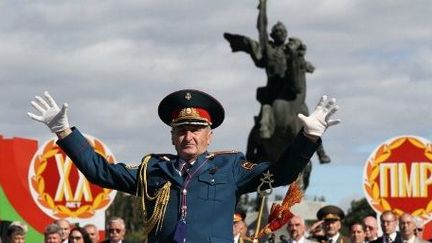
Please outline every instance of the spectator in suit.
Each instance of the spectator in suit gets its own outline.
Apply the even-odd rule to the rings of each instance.
[[[128,243],[124,240],[126,232],[125,224],[123,219],[119,217],[113,217],[113,218],[109,220],[108,225],[107,223],[108,239],[104,241],[102,242],[104,243]]]
[[[287,226],[287,230],[290,237],[289,243],[311,243],[315,242],[315,241],[305,238],[305,234],[306,228],[305,224],[304,219],[299,216],[294,216],[288,221]]]
[[[382,236],[377,238],[377,240],[370,242],[373,243],[402,243],[401,237],[399,233],[399,232],[396,231],[398,224],[397,216],[390,210],[387,210],[382,213],[380,217],[381,227],[383,234]]]
[[[65,219],[57,219],[59,220],[55,220],[54,223],[60,226],[62,230],[63,234],[62,235],[62,243],[67,243],[68,241],[69,235],[72,227],[69,221]]]
[[[353,222],[349,227],[350,239],[351,243],[365,243],[365,226],[363,223],[359,222]]]
[[[365,226],[365,238],[366,242],[370,242],[376,240],[378,237],[378,224],[376,218],[372,216],[367,216],[363,219],[363,223]]]
[[[96,225],[92,224],[86,224],[84,227],[84,228],[88,234],[92,242],[93,243],[98,243],[99,241],[99,233]]]
[[[323,220],[323,227],[325,234],[328,243],[346,243],[350,240],[340,233],[341,226],[341,222],[345,215],[342,209],[336,206],[330,205],[321,208],[317,213],[317,217],[319,220]]]
[[[411,214],[405,213],[400,216],[399,220],[400,234],[403,242],[412,243],[424,243],[428,242],[420,238],[415,235],[415,231],[417,227],[414,218]]]

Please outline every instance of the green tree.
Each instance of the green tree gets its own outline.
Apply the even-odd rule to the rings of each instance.
[[[350,207],[347,212],[346,216],[344,220],[344,232],[346,236],[347,234],[349,225],[353,223],[354,222],[362,222],[362,219],[367,216],[373,216],[377,217],[375,212],[370,206],[365,197],[361,199],[351,201],[351,203]]]
[[[143,231],[143,216],[141,204],[141,198],[137,197],[131,195],[126,193],[118,192],[112,204],[108,208],[105,213],[106,221],[113,217],[120,217],[124,220],[126,227],[126,235],[125,240],[132,242],[143,242],[146,238]]]

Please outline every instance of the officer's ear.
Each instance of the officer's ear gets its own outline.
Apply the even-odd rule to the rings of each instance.
[[[207,144],[209,146],[211,144],[213,136],[213,131],[209,126],[208,130],[209,129],[208,139]]]

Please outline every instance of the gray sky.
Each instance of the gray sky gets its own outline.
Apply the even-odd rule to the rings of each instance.
[[[247,136],[260,107],[255,98],[256,87],[265,85],[265,72],[255,67],[249,57],[242,53],[232,53],[222,34],[226,32],[244,34],[256,40],[257,1],[243,0],[200,1],[196,0],[173,1],[161,0],[131,1],[0,1],[0,8],[0,109],[0,133],[5,137],[28,137],[42,142],[52,136],[46,127],[33,121],[26,116],[26,112],[31,111],[30,101],[45,90],[49,91],[59,103],[69,102],[69,121],[83,132],[98,137],[110,147],[119,162],[139,162],[143,155],[150,152],[174,152],[169,140],[169,129],[157,117],[157,105],[163,96],[177,89],[196,88],[209,92],[224,104],[227,118],[222,126],[215,130],[215,140],[210,150],[236,149],[245,152]],[[431,139],[432,63],[432,32],[430,27],[432,6],[431,0],[391,0],[371,1],[329,0],[285,1],[269,0],[268,5],[269,26],[281,20],[287,27],[289,35],[301,38],[308,46],[307,59],[316,66],[315,72],[308,76],[307,102],[311,110],[323,94],[336,97],[341,108],[336,116],[342,120],[341,124],[328,130],[323,138],[326,149],[334,161],[328,165],[319,165],[314,157],[314,172],[308,195],[324,195],[330,203],[345,205],[350,199],[364,197],[361,185],[363,165],[376,146],[391,137],[410,134]]]

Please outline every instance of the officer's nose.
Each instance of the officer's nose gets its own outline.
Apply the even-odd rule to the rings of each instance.
[[[189,141],[193,138],[193,132],[188,130],[188,131],[185,132],[185,138],[188,142]]]

